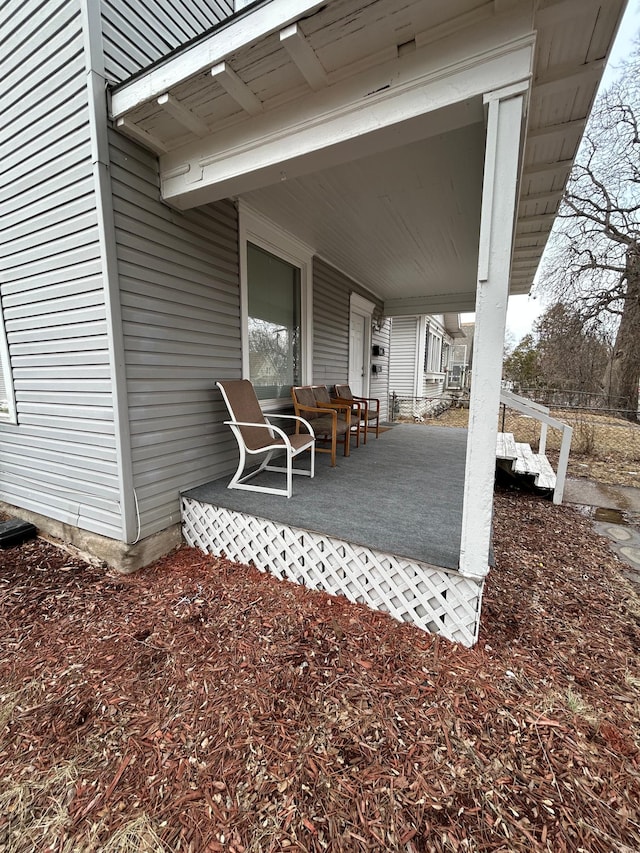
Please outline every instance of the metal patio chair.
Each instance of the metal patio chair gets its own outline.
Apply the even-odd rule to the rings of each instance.
[[[355,404],[359,404],[361,408],[361,415],[359,421],[359,428],[364,432],[364,443],[366,444],[370,425],[375,425],[375,430],[376,438],[379,438],[380,422],[380,401],[376,398],[370,398],[353,395],[348,384],[339,384],[334,387],[335,398],[340,400],[351,401]]]
[[[240,455],[238,469],[227,487],[292,497],[292,474],[315,477],[315,438],[310,423],[301,417],[271,413],[267,417],[263,413],[253,386],[249,380],[216,381],[232,419],[225,422],[231,429],[237,441]],[[286,489],[249,484],[249,480],[263,471],[286,472]],[[293,459],[306,450],[310,450],[311,458],[309,470],[293,468]],[[276,418],[295,421],[296,433],[291,435],[269,421]],[[266,454],[256,469],[242,475],[249,457],[253,457]],[[282,452],[286,454],[286,467],[269,464],[273,455]]]

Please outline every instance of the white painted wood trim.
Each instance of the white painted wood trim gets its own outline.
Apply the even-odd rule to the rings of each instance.
[[[138,106],[154,99],[195,75],[206,71],[232,54],[308,15],[323,4],[317,0],[278,0],[278,3],[265,3],[240,18],[217,29],[208,37],[166,61],[147,73],[116,89],[113,93],[111,101],[111,118],[117,119]]]
[[[351,331],[352,315],[355,314],[365,318],[365,339],[363,343],[364,354],[363,392],[363,396],[368,396],[369,392],[370,382],[371,349],[372,345],[372,319],[376,304],[357,293],[353,292],[350,294],[349,331],[349,342],[351,345]],[[349,352],[349,359],[348,364],[351,365],[351,352]]]
[[[309,246],[281,228],[240,199],[238,203],[239,223],[240,296],[242,347],[242,374],[244,378],[250,378],[248,339],[248,286],[247,263],[247,241],[257,245],[300,269],[301,298],[302,346],[302,384],[310,384],[312,380],[313,354],[313,262],[314,250]],[[263,405],[268,409],[270,401],[264,401]],[[273,401],[279,405],[282,401]]]
[[[182,209],[231,195],[237,195],[267,185],[395,146],[401,124],[406,143],[477,121],[471,105],[488,91],[515,84],[526,87],[530,78],[533,44],[532,34],[513,35],[503,44],[495,33],[485,34],[486,49],[475,56],[465,55],[465,47],[454,37],[451,44],[421,49],[307,96],[304,100],[288,104],[214,134],[203,143],[190,143],[161,157],[162,192],[164,199]],[[198,177],[197,183],[174,170],[183,168],[186,162]],[[436,112],[457,104],[458,110]],[[423,120],[429,113],[429,124]]]
[[[429,317],[426,315],[421,315],[417,318],[416,337],[416,360],[414,374],[414,378],[413,397],[419,397],[423,396],[423,388],[425,369],[427,354],[427,329],[429,325]]]
[[[230,96],[243,109],[251,115],[258,115],[263,109],[261,101],[241,79],[233,69],[227,62],[223,61],[212,67],[210,72],[211,76]]]
[[[203,137],[209,133],[209,127],[191,111],[174,98],[171,94],[166,93],[157,98],[157,103],[180,124],[185,128],[200,137]]]
[[[9,348],[7,340],[2,308],[2,301],[0,296],[0,358],[3,374],[4,386],[7,396],[7,404],[8,410],[7,414],[0,413],[0,423],[6,423],[17,424],[17,414],[14,387]]]
[[[119,118],[116,122],[117,129],[135,141],[157,154],[161,154],[166,153],[168,149],[161,141],[151,134],[144,130],[134,123],[125,118]]]
[[[372,315],[376,307],[375,303],[357,293],[353,292],[350,295],[350,306],[351,310],[355,310],[364,315]]]
[[[292,24],[280,32],[280,42],[285,48],[294,63],[311,88],[316,91],[328,85],[328,80],[326,72],[300,28],[297,24]]]
[[[492,166],[484,170],[483,197],[492,199],[491,207],[483,202],[480,239],[482,252],[479,263],[474,344],[474,366],[471,392],[465,478],[460,560],[459,569],[464,576],[480,578],[487,574],[489,567],[498,416],[500,399],[503,347],[509,286],[510,265],[516,209],[519,160],[522,142],[525,97],[521,94],[502,100],[492,98],[489,102],[489,124],[492,130],[487,136],[486,162]]]
[[[556,486],[554,490],[553,499],[553,504],[561,504],[563,499],[563,495],[567,472],[569,456],[572,438],[573,430],[571,426],[566,425],[563,431],[559,456],[556,479]]]

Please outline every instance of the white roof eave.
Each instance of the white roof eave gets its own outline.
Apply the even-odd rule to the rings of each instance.
[[[279,0],[249,9],[250,13],[217,28],[207,36],[177,52],[155,67],[114,89],[111,96],[110,116],[113,120],[120,118],[141,105],[164,94],[181,83],[221,62],[232,53],[246,47],[304,17],[323,5],[319,0]]]

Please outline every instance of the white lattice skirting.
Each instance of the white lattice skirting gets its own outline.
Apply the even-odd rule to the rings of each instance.
[[[236,562],[253,564],[259,569],[288,580],[385,611],[400,621],[408,621],[427,631],[440,634],[453,641],[472,647],[477,640],[483,585],[483,581],[464,577],[455,572],[383,553],[345,541],[183,497],[182,502],[182,522],[184,538],[189,545]]]

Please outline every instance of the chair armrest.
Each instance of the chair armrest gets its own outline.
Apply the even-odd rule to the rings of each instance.
[[[307,406],[300,404],[295,404],[296,411],[306,411],[311,412],[315,414],[324,413],[332,415],[334,421],[337,425],[337,413],[334,409],[322,408]],[[303,417],[299,419],[304,420]]]
[[[351,406],[343,401],[337,402],[332,400],[330,403],[323,402],[322,407],[316,408],[316,411],[336,411],[336,418],[337,416],[337,411],[344,411],[347,422],[350,426]]]
[[[335,408],[331,408],[326,405],[325,406],[312,408],[310,406],[307,410],[312,411],[315,413],[322,413],[331,415],[334,422],[337,423],[337,412]]]
[[[336,404],[336,407],[343,408],[347,408],[352,412],[357,408],[357,415],[360,419],[360,413],[362,409],[366,409],[366,402],[364,405],[358,400],[354,398],[351,400],[347,400],[344,398],[333,398],[332,403]]]
[[[241,426],[263,428],[269,430],[271,430],[280,436],[289,447],[291,446],[288,434],[278,427],[269,423],[242,422],[234,420],[224,421],[224,425],[243,427]],[[247,451],[251,453],[256,451]],[[259,450],[265,449],[263,447]]]
[[[379,398],[370,398],[358,396],[354,396],[353,400],[362,401],[368,403],[376,403],[375,410],[379,412],[380,402]]]
[[[305,419],[299,416],[295,415],[288,415],[275,413],[271,413],[265,416],[268,421],[272,418],[278,418],[292,420],[304,424],[308,431],[309,431],[310,435],[314,435],[312,428],[309,422]]]

